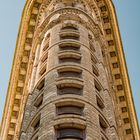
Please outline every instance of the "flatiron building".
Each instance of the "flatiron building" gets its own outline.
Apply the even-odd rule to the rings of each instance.
[[[140,140],[138,123],[135,110],[125,61],[121,39],[114,7],[112,0],[27,0],[23,11],[16,45],[15,52],[4,111],[0,132],[1,138],[3,140]]]

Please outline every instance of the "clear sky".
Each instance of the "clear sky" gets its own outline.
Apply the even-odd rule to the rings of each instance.
[[[114,4],[116,8],[121,34],[122,39],[128,68],[130,80],[134,98],[138,119],[140,124],[140,108],[139,110],[140,104],[140,76],[139,71],[140,73],[140,7],[139,9],[140,4],[140,0],[114,0]],[[5,0],[1,2],[0,7],[0,104],[0,120],[1,120],[5,99],[11,68],[14,52],[18,31],[21,15],[22,10],[25,2],[25,0]]]

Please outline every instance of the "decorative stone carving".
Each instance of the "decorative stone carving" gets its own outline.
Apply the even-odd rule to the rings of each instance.
[[[86,105],[84,114],[87,118],[86,119],[81,115],[77,121],[71,121],[75,124],[81,120],[91,128],[87,128],[87,139],[101,139],[101,136],[106,135],[110,139],[134,139],[132,138],[139,139],[139,132],[135,113],[132,98],[127,72],[123,56],[123,53],[116,20],[115,17],[114,9],[110,0],[46,0],[27,0],[26,6],[24,9],[20,32],[19,33],[16,52],[8,91],[7,102],[5,108],[4,116],[1,129],[1,135],[3,140],[8,140],[18,139],[20,132],[25,104],[26,102],[30,109],[26,108],[26,115],[29,115],[31,110],[33,116],[41,112],[43,114],[41,119],[40,132],[39,134],[44,136],[46,133],[45,139],[55,139],[54,128],[51,121],[55,118],[59,125],[63,118],[54,115],[55,109],[54,104],[52,105],[53,100],[56,96],[58,101],[61,97],[57,96],[55,82],[52,85],[52,81],[57,75],[54,67],[48,71],[49,74],[45,78],[45,85],[46,91],[41,93],[46,93],[44,98],[45,102],[44,106],[37,111],[32,101],[26,101],[29,94],[27,85],[30,80],[33,68],[32,64],[34,60],[30,57],[29,59],[24,57],[28,48],[29,52],[28,56],[32,56],[38,47],[37,48],[38,43],[41,44],[46,32],[53,30],[54,34],[53,35],[53,41],[55,41],[60,37],[55,37],[59,34],[58,27],[60,32],[60,27],[63,26],[69,22],[80,27],[80,37],[85,36],[80,40],[74,40],[80,44],[80,50],[82,54],[82,60],[83,66],[79,67],[88,72],[88,79],[84,81],[80,90],[83,90],[83,87],[86,82],[88,83],[84,88],[85,92],[82,92],[84,97],[75,97],[68,96],[68,99],[76,100],[75,99],[83,101]],[[120,119],[122,114],[113,108],[111,102],[106,100],[106,111],[101,110],[97,106],[94,96],[96,93],[95,89],[90,95],[92,87],[94,87],[94,83],[93,79],[99,80],[102,79],[106,79],[106,86],[107,84],[107,79],[115,88],[118,83],[118,80],[113,80],[114,74],[116,71],[124,76],[120,79],[121,85],[125,88],[121,89],[121,94],[126,97],[125,107],[123,107],[125,112],[130,118],[129,130],[132,133],[128,135],[124,135],[125,129],[122,122],[118,129],[112,122],[119,121],[112,113],[119,113]],[[90,70],[90,54],[94,55],[94,53],[90,51],[88,39],[88,32],[94,35],[94,43],[97,57],[100,64],[97,65],[99,69],[102,68],[100,72],[102,78],[95,77],[90,79],[89,78],[94,75]],[[32,118],[26,117],[23,127],[28,128],[21,135],[21,140],[29,139],[32,137],[33,129],[30,124]],[[109,128],[105,132],[96,129],[100,127],[98,123],[99,120],[97,116],[99,112],[107,118]],[[115,102],[118,98],[115,94],[120,94],[120,91],[114,90],[110,93],[107,92],[109,90],[101,86],[103,90],[99,95],[104,99],[104,93],[106,92],[106,99],[112,98]],[[52,60],[57,58],[57,52],[59,44],[51,45],[50,52],[50,61],[49,66],[59,61]],[[103,56],[102,52],[106,53],[110,49],[107,43],[111,39],[113,42],[112,49],[120,55],[115,56],[115,59],[107,58],[107,55]],[[13,119],[11,119],[13,115],[13,105],[17,115],[15,122],[15,129],[11,130],[8,124],[12,124]],[[79,79],[70,80],[71,78],[67,77],[65,81],[72,81],[67,84],[63,83],[62,86],[66,86],[69,90],[68,86],[73,86],[75,85],[74,81]],[[18,92],[21,96],[22,102],[19,106],[15,107],[16,102],[15,98]],[[111,28],[112,32],[107,36],[104,32],[107,28]],[[24,82],[18,83],[21,79],[21,75],[18,74],[19,70],[24,76]],[[31,95],[35,95],[34,97],[40,94],[36,88]],[[105,10],[100,10],[100,7],[106,5],[106,12],[101,12]],[[71,117],[65,117],[63,121],[64,125]],[[107,16],[105,22],[102,22],[103,16]],[[108,120],[107,113],[111,115],[111,116]],[[107,106],[113,110],[111,114],[108,107]],[[105,69],[105,74],[104,71],[105,66],[109,69]],[[73,115],[72,120],[76,119]],[[92,135],[93,131],[97,132]],[[62,100],[66,100],[65,96]],[[30,48],[25,45],[28,44]],[[46,106],[45,110],[42,109]],[[25,58],[23,59],[17,59],[19,58]],[[89,88],[88,84],[91,84]],[[35,99],[31,97],[31,100]],[[100,134],[100,131],[104,133]],[[106,139],[104,136],[102,138]],[[61,78],[59,78],[60,82]]]

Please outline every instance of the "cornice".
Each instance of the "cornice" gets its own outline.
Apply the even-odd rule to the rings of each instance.
[[[14,101],[17,93],[21,92],[20,93],[22,96],[20,100],[22,101],[20,104],[20,108],[19,110],[20,114],[17,120],[16,121],[16,129],[14,130],[12,135],[13,135],[15,139],[18,139],[19,134],[23,116],[25,104],[27,99],[28,94],[27,87],[29,78],[30,79],[32,68],[32,61],[33,60],[29,59],[36,48],[36,47],[32,48],[33,38],[36,28],[37,18],[39,11],[40,4],[45,2],[45,4],[47,7],[52,0],[45,1],[41,0],[26,0],[26,3],[22,13],[20,25],[17,38],[16,45],[13,62],[10,76],[8,89],[7,92],[6,100],[0,131],[0,136],[1,136],[3,140],[7,140],[7,136],[10,130],[9,125],[11,122],[11,112],[13,111]],[[99,2],[91,0],[86,0],[87,4],[95,11],[97,15],[99,20],[102,20],[102,22],[104,30],[109,27],[112,31],[111,37],[110,39],[115,43],[114,47],[118,55],[117,56],[118,62],[119,62],[121,66],[120,71],[122,75],[122,84],[123,82],[125,96],[127,97],[127,103],[129,110],[129,115],[131,119],[131,125],[134,132],[135,139],[139,140],[139,130],[138,123],[134,106],[134,103],[128,75],[128,71],[126,65],[122,43],[115,10],[113,3],[111,0],[98,0]],[[20,83],[19,77],[20,71],[22,68],[21,64],[24,63],[27,67],[24,74],[22,73],[26,78],[26,80]],[[103,18],[101,19],[99,18],[104,16],[108,17],[109,21],[108,23],[103,23]],[[100,7],[103,6],[103,5],[107,7],[107,11],[105,12],[100,10]],[[29,56],[25,56],[25,52],[29,52]],[[18,87],[22,88],[22,90],[17,92]],[[30,29],[34,29],[32,30],[30,32]],[[111,64],[111,59],[110,61],[110,66]],[[109,47],[104,46],[107,48]],[[116,94],[118,94],[117,91]],[[113,78],[113,73],[112,76]]]
[[[133,99],[132,92],[130,84],[129,76],[128,75],[128,71],[125,58],[125,54],[124,53],[122,41],[119,28],[118,21],[114,5],[112,1],[112,0],[111,1],[107,0],[105,0],[106,5],[108,5],[109,11],[113,11],[108,14],[110,15],[112,20],[111,19],[111,23],[110,23],[114,32],[113,31],[114,42],[116,43],[115,47],[118,55],[118,59],[120,62],[120,67],[121,65],[120,69],[122,73],[123,77],[122,79],[124,87],[124,91],[126,95],[128,107],[130,110],[130,112],[129,113],[132,124],[132,128],[134,132],[135,138],[139,140],[140,138],[139,132],[139,128],[136,112]]]

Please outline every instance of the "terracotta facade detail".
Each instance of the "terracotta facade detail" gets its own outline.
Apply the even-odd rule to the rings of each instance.
[[[139,129],[129,81],[120,35],[115,12],[113,4],[111,0],[27,0],[23,11],[16,47],[11,74],[2,122],[0,132],[1,140],[139,140]]]

